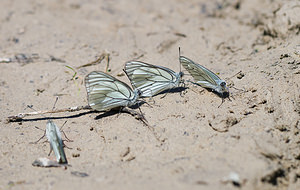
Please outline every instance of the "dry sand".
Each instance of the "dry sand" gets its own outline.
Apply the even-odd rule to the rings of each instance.
[[[0,117],[0,189],[170,189],[235,189],[238,185],[242,189],[300,189],[300,124],[299,120],[300,106],[299,88],[300,76],[300,2],[296,0],[286,1],[271,0],[207,1],[203,0],[141,1],[101,1],[91,0],[87,1],[55,0],[42,1],[34,0],[0,0],[0,59],[0,104],[1,108]],[[32,105],[35,110],[51,110],[56,96],[60,96],[56,109],[87,105],[86,93],[83,80],[88,73],[95,70],[105,71],[106,65],[105,60],[98,64],[77,69],[77,67],[94,61],[104,52],[109,53],[110,57],[109,66],[110,74],[129,84],[127,76],[116,76],[121,73],[126,61],[135,59],[179,71],[178,50],[180,45],[182,54],[214,71],[230,85],[243,91],[231,88],[232,101],[226,100],[220,108],[221,98],[211,92],[190,84],[182,97],[179,92],[170,93],[163,99],[161,95],[155,96],[153,100],[145,99],[152,107],[145,104],[141,105],[142,110],[162,142],[156,140],[150,130],[139,121],[125,113],[91,113],[86,111],[27,117],[23,121],[7,123],[6,117],[22,112],[32,112],[26,105]],[[39,157],[47,157],[49,150],[49,143],[29,144],[43,136],[43,131],[34,127],[45,129],[46,121],[45,117],[52,117],[55,123],[60,126],[67,120],[64,131],[73,142],[65,143],[73,149],[65,149],[70,166],[66,168],[41,168],[32,166],[32,162]],[[72,79],[74,72],[65,65],[72,67],[78,74]],[[5,63],[3,58],[11,58],[11,62]],[[239,178],[232,182],[234,174]],[[245,75],[234,75],[240,71]],[[53,152],[49,158],[55,159]]]

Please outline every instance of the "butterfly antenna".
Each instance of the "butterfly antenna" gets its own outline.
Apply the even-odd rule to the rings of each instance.
[[[44,138],[46,134],[46,130],[41,129],[37,127],[34,128],[44,131],[43,135],[36,141],[35,142],[31,142],[28,144],[37,144],[40,140]],[[36,112],[37,112],[33,107],[33,105],[27,105],[27,108],[29,108],[35,111]],[[42,116],[44,116],[46,119],[46,117],[43,113]]]
[[[49,118],[51,118],[53,112],[55,108],[56,104],[58,101],[59,97],[57,95],[56,98],[52,108],[52,113],[51,113]],[[44,115],[44,117],[45,117],[45,116]]]
[[[62,129],[67,122],[66,120],[61,127],[60,129],[62,132]]]
[[[128,74],[125,69],[124,67],[123,70],[127,77],[129,78]]]
[[[32,110],[37,112],[38,111],[34,109],[33,106],[34,105],[26,105],[28,106],[24,109],[28,108],[32,109]]]
[[[27,105],[27,108],[29,108],[36,112],[39,112],[37,110],[33,108],[33,105]],[[47,117],[45,115],[41,113],[41,115],[45,118]]]
[[[59,97],[57,96],[56,95],[56,99],[53,106],[52,111],[54,110]]]

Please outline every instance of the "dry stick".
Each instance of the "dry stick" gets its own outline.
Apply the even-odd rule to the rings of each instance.
[[[86,64],[80,66],[75,69],[79,69],[83,67],[86,67],[98,64],[102,62],[102,59],[103,61],[106,57],[107,62],[109,62],[109,58],[110,54],[105,52],[101,54],[96,60]],[[108,69],[108,66],[107,67]]]
[[[227,79],[230,79],[236,76],[241,73],[243,72],[241,71],[238,72],[232,76]]]
[[[24,117],[43,114],[49,113],[53,113],[68,112],[73,112],[83,110],[93,110],[89,107],[91,106],[75,106],[77,107],[73,107],[57,110],[51,110],[37,111],[26,113],[20,113],[16,115],[10,116],[7,118],[7,122],[12,122],[20,120],[24,118]]]
[[[106,70],[105,68],[106,73],[109,72],[109,66],[110,58],[110,54],[106,54],[105,56],[107,64],[106,65]]]
[[[209,121],[209,126],[215,131],[222,133],[228,132],[228,128],[224,129],[224,130],[213,127],[211,123]]]
[[[225,130],[218,129],[212,126],[210,126],[213,130],[218,132],[223,133],[228,132],[228,129],[223,129]]]

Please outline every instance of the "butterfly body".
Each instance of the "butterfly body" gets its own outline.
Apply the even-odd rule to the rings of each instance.
[[[181,72],[177,73],[165,67],[153,65],[146,63],[138,61],[130,61],[125,64],[125,68],[124,70],[129,78],[131,82],[132,86],[133,86],[141,91],[141,97],[151,97],[158,94],[163,91],[177,87],[182,83],[182,79],[183,73]]]
[[[221,79],[214,73],[208,69],[201,65],[194,62],[188,58],[184,57],[185,56],[180,56],[179,58],[180,62],[187,71],[191,74],[195,81],[195,83],[205,88],[211,89],[211,90],[216,92],[221,96],[224,98],[229,96],[229,90],[227,86],[225,81]]]
[[[110,110],[114,108],[121,107],[129,107],[135,104],[140,96],[140,91],[137,89],[133,90],[125,83],[108,74],[98,71],[94,71],[87,75],[85,79],[85,83],[87,91],[89,104],[94,110],[101,111],[105,111]]]
[[[49,119],[46,125],[46,136],[50,144],[50,147],[53,151],[57,159],[57,162],[61,164],[66,164],[68,163],[66,157],[63,147],[64,146],[63,143],[60,130],[54,122],[50,120]]]

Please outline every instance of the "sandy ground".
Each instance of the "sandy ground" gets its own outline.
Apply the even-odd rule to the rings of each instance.
[[[209,1],[202,0],[142,1],[50,0],[46,1],[30,0],[0,0],[0,69],[1,73],[0,78],[0,189],[179,189],[300,189],[300,116],[300,67],[300,2],[296,0],[286,1],[269,0]],[[230,88],[232,101],[227,100],[219,107],[222,99],[211,92],[187,83],[189,88],[181,96],[178,92],[155,96],[153,100],[145,99],[151,106],[144,104],[140,108],[161,140],[157,140],[148,128],[130,115],[125,113],[93,113],[86,111],[27,117],[23,121],[7,123],[6,117],[22,112],[32,112],[26,105],[32,105],[35,110],[51,110],[56,96],[59,96],[56,109],[88,105],[83,80],[88,73],[95,70],[105,71],[107,66],[105,59],[99,64],[78,68],[82,65],[95,61],[103,53],[109,54],[110,59],[109,64],[110,74],[129,84],[128,78],[120,75],[126,61],[136,59],[152,64],[165,66],[179,72],[178,49],[180,45],[183,55],[205,66],[215,72],[231,86],[242,90]],[[65,149],[70,166],[66,168],[41,168],[32,166],[32,162],[38,157],[47,157],[49,150],[49,143],[29,144],[43,136],[43,131],[35,128],[45,129],[47,118],[51,117],[57,125],[61,126],[67,120],[64,131],[73,142],[66,143],[71,149]],[[56,156],[52,154],[48,157],[54,160]],[[73,79],[74,72],[69,67],[73,68],[77,73]],[[234,174],[238,178],[233,182]],[[184,79],[191,79],[188,75]]]

